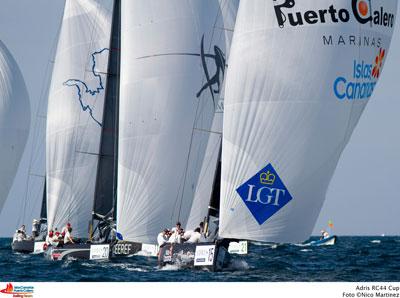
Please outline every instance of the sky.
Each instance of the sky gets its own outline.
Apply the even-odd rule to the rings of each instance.
[[[400,235],[400,76],[398,70],[400,66],[400,22],[397,22],[392,42],[383,73],[371,99],[342,155],[328,190],[325,202],[314,230],[314,234],[318,234],[321,229],[326,228],[329,220],[333,220],[334,228],[330,232],[339,235]],[[0,11],[0,38],[12,53],[22,71],[30,95],[33,127],[45,101],[45,92],[48,87],[57,36],[63,12],[64,0],[1,0],[2,7]],[[39,214],[40,203],[26,207],[26,220],[21,219],[22,211],[27,193],[27,179],[32,157],[37,151],[37,147],[38,132],[31,129],[29,140],[15,180],[6,203],[0,215],[0,237],[11,236],[15,230],[23,221],[29,224],[34,216]]]

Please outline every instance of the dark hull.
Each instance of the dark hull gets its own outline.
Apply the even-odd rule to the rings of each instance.
[[[43,247],[44,241],[35,241],[32,239],[28,239],[30,240],[16,241],[12,242],[11,246],[13,251],[15,252],[22,253],[28,253],[26,254],[33,253],[39,253],[43,252]],[[36,245],[36,252],[35,249],[35,243]]]
[[[25,253],[33,253],[34,249],[34,240],[24,240],[22,241],[16,241],[12,242],[11,247],[12,245],[12,249],[14,252]]]
[[[112,244],[111,249],[111,258],[113,258],[128,257],[136,254],[142,250],[142,244],[140,243],[125,241],[117,241],[116,243]]]
[[[110,244],[100,244],[81,243],[79,244],[68,244],[61,247],[55,247],[49,246],[45,252],[45,258],[52,260],[64,260],[68,258],[94,260],[105,259],[109,259],[110,253]]]
[[[228,251],[223,245],[212,243],[193,243],[171,244],[168,243],[160,249],[158,262],[160,267],[167,265],[177,265],[184,268],[206,268],[212,271],[218,271],[225,267],[229,261],[230,257]]]

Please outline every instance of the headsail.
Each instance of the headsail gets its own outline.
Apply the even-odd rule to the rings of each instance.
[[[187,224],[185,229],[193,229],[198,226],[201,221],[207,216],[210,199],[213,194],[213,190],[220,185],[219,180],[216,184],[216,179],[220,180],[220,172],[218,175],[217,170],[221,155],[222,133],[222,127],[224,103],[224,92],[215,95],[215,114],[213,123],[210,130],[200,129],[198,133],[206,140],[208,140],[205,154],[202,160],[198,159],[191,164],[196,167],[201,169],[195,190],[195,194]],[[218,18],[216,26],[216,34],[223,34],[226,45],[225,57],[226,63],[225,74],[229,66],[229,60],[230,46],[233,34],[239,2],[230,0],[220,0],[222,18]],[[220,87],[222,91],[225,87],[225,80]]]
[[[55,60],[49,97],[46,148],[46,163],[47,211],[49,228],[61,228],[68,221],[72,223],[74,236],[79,237],[86,237],[88,233],[88,226],[92,212],[101,135],[110,40],[113,0],[67,0],[66,2]]]
[[[397,1],[335,0],[328,4],[324,1],[302,0],[269,1],[261,0],[243,0],[240,5],[235,29],[226,85],[222,165],[222,175],[220,235],[224,237],[276,242],[298,242],[306,240],[310,235],[325,198],[326,191],[340,156],[350,137],[369,99],[376,84],[388,51],[394,26]]]
[[[201,1],[177,1],[134,0],[122,2],[121,77],[118,166],[117,228],[126,240],[139,242],[154,243],[157,235],[161,229],[174,225],[176,220],[186,223],[191,206],[214,115],[216,105],[225,71],[225,55],[227,47],[224,30],[215,27],[221,17],[221,3],[226,1],[211,0]]]
[[[22,157],[29,133],[30,121],[30,104],[27,89],[21,72],[15,60],[5,45],[0,40],[0,141],[0,164],[1,168],[0,173],[0,212],[3,207],[8,195],[17,171],[20,161]]]

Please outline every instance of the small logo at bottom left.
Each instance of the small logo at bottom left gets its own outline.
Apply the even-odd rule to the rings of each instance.
[[[11,283],[8,283],[5,288],[0,290],[0,293],[5,294],[12,295],[12,297],[27,298],[33,297],[34,289],[34,287],[32,286],[15,286]]]

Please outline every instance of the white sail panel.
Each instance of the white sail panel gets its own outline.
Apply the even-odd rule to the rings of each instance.
[[[21,72],[14,58],[2,41],[0,41],[0,141],[0,163],[1,167],[0,172],[0,212],[3,207],[8,195],[18,169],[19,164],[23,154],[29,133],[30,121],[30,103],[27,89]]]
[[[161,229],[173,226],[178,219],[185,225],[189,214],[217,103],[224,74],[226,46],[225,30],[216,26],[221,23],[221,5],[224,1],[135,0],[122,2],[121,79],[119,126],[117,228],[125,240],[150,243],[155,243],[157,235]]]
[[[215,105],[215,111],[214,120],[212,125],[210,131],[202,130],[202,134],[208,134],[208,136],[202,136],[203,140],[207,140],[206,149],[203,160],[195,160],[190,164],[197,168],[202,167],[197,181],[193,202],[190,211],[186,229],[193,229],[197,227],[202,220],[207,216],[210,200],[213,190],[215,179],[220,179],[220,177],[216,177],[217,166],[221,155],[222,131],[223,112],[224,104],[224,92],[221,92],[217,98]],[[220,0],[221,10],[221,17],[215,27],[223,29],[224,37],[226,44],[225,59],[226,57],[226,69],[229,69],[229,57],[230,47],[234,29],[239,3],[239,1],[224,0]],[[223,81],[222,90],[226,87]]]
[[[103,115],[103,109],[105,92],[112,18],[112,0],[67,0],[60,32],[48,101],[48,114],[46,142],[47,208],[49,229],[62,228],[68,221],[72,224],[74,236],[79,237],[86,237],[88,233],[88,225],[92,212]]]
[[[387,55],[396,16],[397,1],[359,1],[338,0],[329,2],[308,0],[300,1],[281,1],[243,0],[240,4],[232,46],[229,69],[226,84],[222,164],[220,235],[224,237],[276,242],[299,242],[307,239],[311,234],[325,197],[326,191],[340,156],[350,137],[375,87]]]

